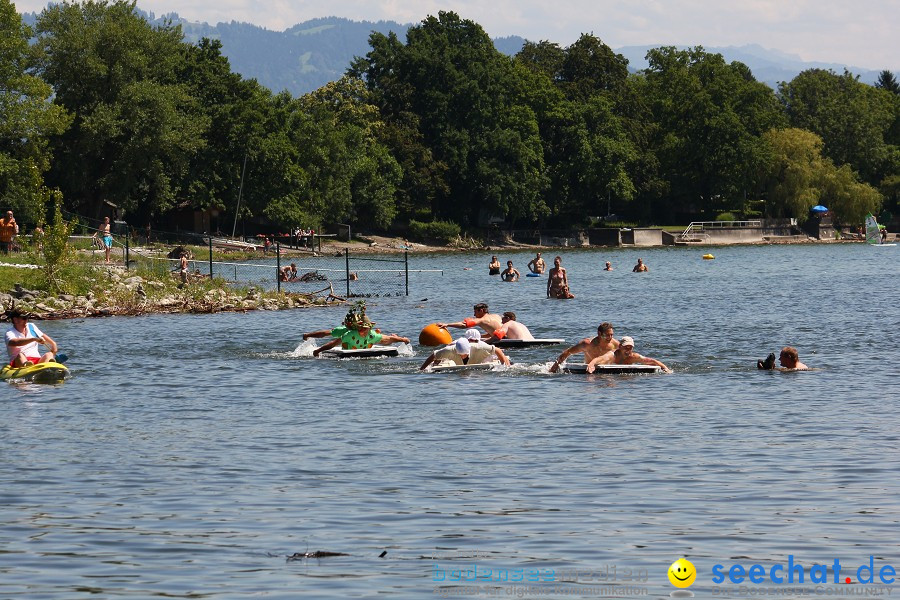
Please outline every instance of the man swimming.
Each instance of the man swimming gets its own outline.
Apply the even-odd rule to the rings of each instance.
[[[475,327],[481,327],[489,336],[503,325],[501,315],[493,314],[488,312],[488,305],[485,303],[480,303],[473,306],[474,318],[467,318],[460,322],[448,323],[436,323],[439,328],[460,328],[465,329]]]
[[[535,339],[526,326],[516,321],[516,313],[511,311],[503,312],[502,319],[502,326],[494,331],[492,335],[487,340],[488,343],[494,343],[501,339],[522,340],[533,340]]]
[[[596,365],[611,364],[618,364],[622,365],[639,364],[658,366],[666,372],[671,373],[670,369],[660,361],[649,357],[645,357],[635,352],[634,351],[634,339],[628,336],[624,336],[619,344],[618,349],[609,352],[592,360],[587,364],[586,371],[593,374]]]
[[[809,367],[800,361],[797,349],[793,347],[787,346],[781,350],[779,361],[783,370],[809,370]]]
[[[582,341],[562,352],[550,368],[550,372],[557,372],[560,366],[571,354],[584,353],[584,362],[589,363],[596,358],[616,349],[619,345],[618,341],[614,339],[614,330],[612,325],[606,321],[598,325],[597,336],[593,338],[584,338]]]
[[[532,273],[541,274],[546,270],[546,264],[542,257],[540,252],[537,252],[536,257],[529,262],[527,266]]]

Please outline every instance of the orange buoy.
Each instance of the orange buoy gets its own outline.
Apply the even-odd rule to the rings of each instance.
[[[429,324],[420,332],[419,339],[419,344],[425,346],[437,346],[450,344],[452,341],[452,337],[450,333],[447,329],[438,327],[437,324]]]

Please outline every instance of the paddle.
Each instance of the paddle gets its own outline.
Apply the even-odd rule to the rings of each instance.
[[[55,356],[55,362],[61,364],[65,363],[68,359],[68,355],[66,353],[58,352]],[[28,330],[32,337],[37,338],[36,332],[33,327],[32,323],[28,323]]]

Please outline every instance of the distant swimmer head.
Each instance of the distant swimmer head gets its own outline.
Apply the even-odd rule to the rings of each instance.
[[[471,351],[471,346],[469,341],[465,338],[459,338],[455,343],[455,349],[458,354],[463,355],[469,355]]]
[[[465,330],[464,337],[471,341],[479,341],[481,338],[481,334],[479,330],[472,328]]]

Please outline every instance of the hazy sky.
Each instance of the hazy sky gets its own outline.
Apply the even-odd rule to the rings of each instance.
[[[337,16],[357,20],[390,20],[412,24],[441,10],[451,10],[480,24],[493,37],[518,35],[535,41],[545,39],[568,46],[583,32],[592,32],[612,47],[654,44],[724,46],[757,43],[764,47],[798,55],[802,60],[832,62],[867,68],[900,71],[900,0],[484,0],[294,0],[137,0],[140,8],[158,15],[174,12],[189,20],[210,22],[245,21],[279,31],[310,18]],[[47,0],[21,0],[15,3],[20,12],[42,10]]]

